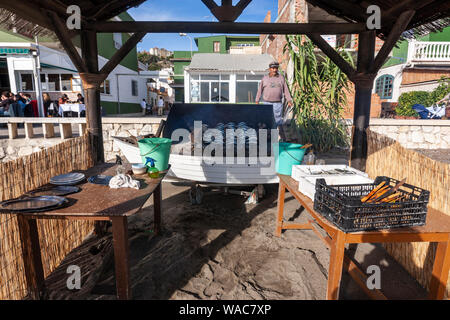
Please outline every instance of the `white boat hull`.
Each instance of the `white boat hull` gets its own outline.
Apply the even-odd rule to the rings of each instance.
[[[278,183],[279,181],[274,168],[274,161],[273,157],[243,158],[233,158],[233,163],[213,164],[209,164],[207,159],[197,156],[171,154],[169,160],[171,167],[167,175],[180,179],[206,183],[231,184],[243,185],[256,184],[265,184]],[[116,144],[130,163],[142,163],[139,147],[115,137],[113,139]]]

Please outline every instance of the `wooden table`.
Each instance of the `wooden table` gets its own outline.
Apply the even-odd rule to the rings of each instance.
[[[112,189],[107,186],[92,184],[87,182],[78,185],[82,191],[65,196],[69,199],[69,206],[51,211],[34,213],[19,213],[18,217],[28,289],[34,299],[42,298],[45,287],[40,245],[36,219],[60,219],[106,221],[112,221],[112,226],[117,294],[118,299],[131,299],[131,294],[128,255],[128,239],[127,218],[140,210],[152,193],[154,198],[154,233],[159,234],[161,223],[161,203],[162,199],[161,182],[165,174],[161,174],[159,179],[151,179],[146,175],[132,176],[141,182],[141,188],[138,190],[131,188]],[[85,171],[77,171],[85,174],[87,178],[96,174],[115,175],[116,165],[108,164],[102,164]]]
[[[346,233],[342,231],[313,209],[313,201],[298,190],[298,182],[289,176],[283,175],[278,175],[280,179],[279,187],[277,224],[275,234],[280,237],[282,230],[291,229],[313,230],[325,243],[330,249],[330,261],[326,299],[337,300],[339,297],[339,288],[343,267],[370,297],[377,299],[387,299],[379,290],[368,290],[365,280],[366,276],[364,272],[360,270],[355,262],[345,254],[345,244],[371,243],[418,242],[438,242],[430,286],[429,299],[444,299],[450,266],[450,217],[429,207],[425,226],[392,229],[386,230]],[[286,189],[295,197],[311,216],[313,219],[303,224],[284,222],[283,217],[285,194]],[[325,236],[316,228],[316,223],[326,232]]]

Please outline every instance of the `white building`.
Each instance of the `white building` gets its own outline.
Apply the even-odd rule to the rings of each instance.
[[[185,103],[254,103],[259,84],[263,77],[268,72],[269,64],[274,60],[269,54],[226,54],[204,53],[198,53],[193,56],[191,64],[185,68],[184,74],[185,88]]]

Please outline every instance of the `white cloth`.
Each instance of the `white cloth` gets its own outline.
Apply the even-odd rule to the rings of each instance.
[[[165,100],[161,99],[159,100],[158,101],[158,107],[160,108],[164,107],[164,101]]]
[[[110,188],[130,188],[139,189],[140,187],[140,182],[137,180],[131,179],[133,178],[129,175],[121,174],[115,176],[110,180],[109,185]]]
[[[63,112],[69,112],[67,111],[77,112],[79,117],[81,112],[81,111],[85,111],[86,109],[84,104],[60,104],[59,107],[59,113],[62,117],[63,116]]]

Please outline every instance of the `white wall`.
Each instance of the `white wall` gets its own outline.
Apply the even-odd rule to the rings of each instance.
[[[405,69],[406,64],[400,64],[402,65],[397,65],[381,69],[377,75],[375,79],[373,90],[373,93],[375,93],[376,87],[376,80],[380,77],[387,74],[394,76],[393,93],[392,98],[387,100],[389,102],[398,102],[398,99],[401,94],[400,90],[401,82],[402,84],[403,72],[402,74],[404,67]]]

